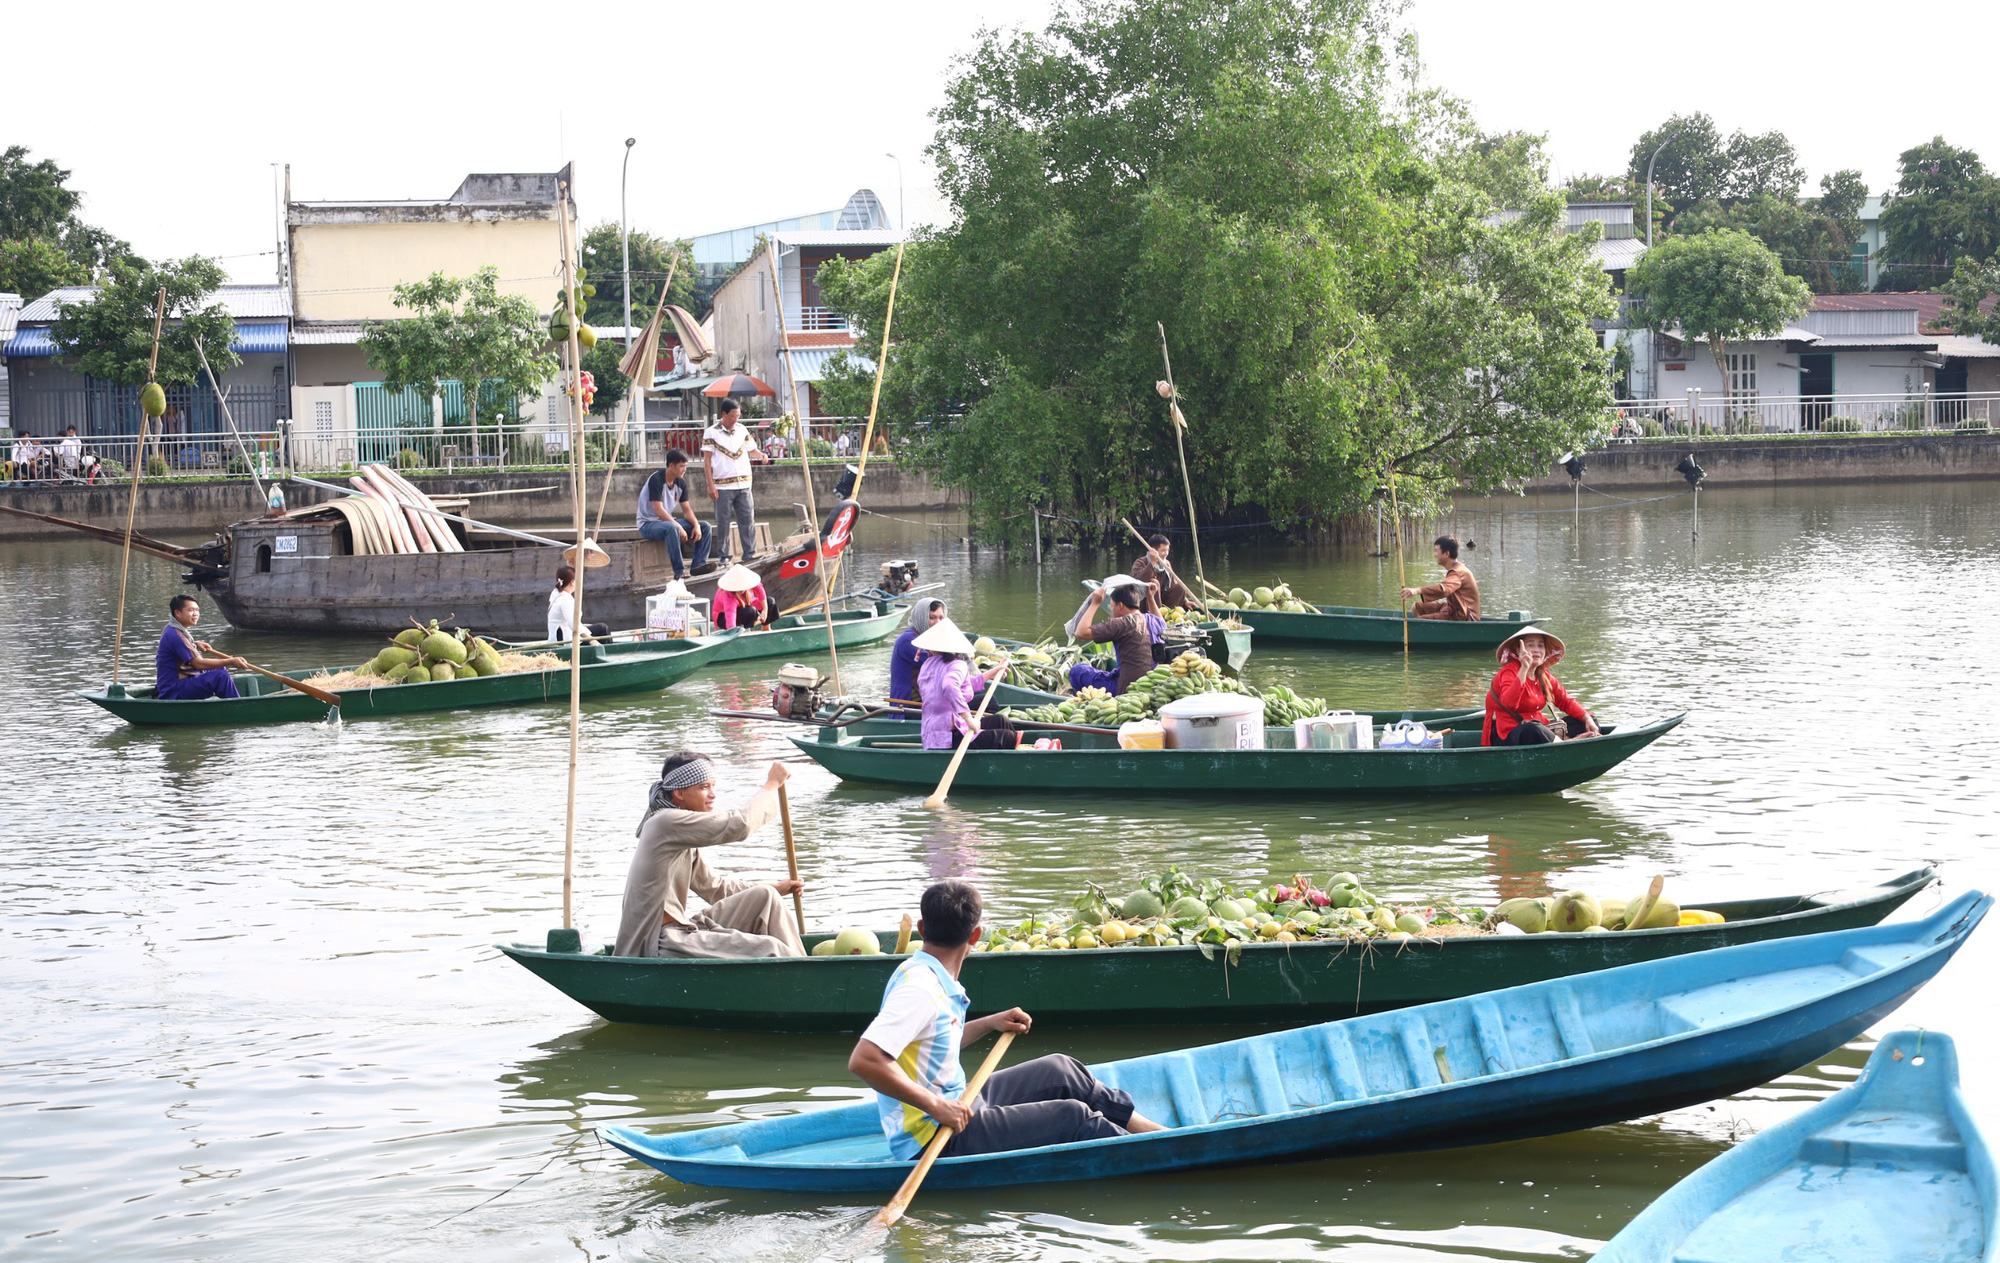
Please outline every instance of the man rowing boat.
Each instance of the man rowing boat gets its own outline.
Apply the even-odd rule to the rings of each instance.
[[[763,786],[742,808],[716,812],[714,765],[705,755],[683,750],[667,757],[649,795],[648,807],[637,832],[639,844],[629,870],[615,955],[635,957],[753,958],[805,956],[804,946],[781,897],[803,889],[798,879],[754,882],[721,874],[711,868],[701,848],[746,839],[778,815],[778,789],[789,777],[783,764],[771,763]],[[693,913],[686,907],[690,890],[708,902],[706,910]]]
[[[1148,550],[1134,562],[1129,574],[1149,589],[1149,612],[1157,613],[1159,609],[1169,607],[1198,611],[1200,607],[1186,586],[1175,574],[1168,560],[1172,544],[1165,535],[1156,533],[1147,538]]]
[[[1401,592],[1403,599],[1419,601],[1411,609],[1411,615],[1420,619],[1477,622],[1480,617],[1480,601],[1476,577],[1459,560],[1460,543],[1455,536],[1445,535],[1434,540],[1435,559],[1445,572],[1438,584],[1417,588],[1404,587]]]
[[[201,619],[198,602],[187,594],[177,594],[169,600],[170,620],[163,632],[156,651],[156,697],[165,700],[233,699],[240,696],[230,669],[249,669],[245,658],[222,654],[207,642],[195,640],[191,632]]]
[[[1055,1054],[994,1072],[971,1108],[959,1103],[967,1084],[960,1061],[962,1045],[1000,1031],[1028,1032],[1033,1018],[1019,1007],[968,1022],[969,996],[958,980],[966,956],[981,937],[982,902],[978,890],[964,881],[946,880],[930,886],[921,897],[918,930],[924,945],[890,975],[879,1013],[863,1033],[849,1058],[849,1070],[876,1092],[881,1123],[894,1158],[916,1160],[942,1123],[955,1131],[940,1156],[956,1157],[1164,1130],[1161,1125],[1137,1113],[1130,1094],[1100,1082],[1076,1058]]]

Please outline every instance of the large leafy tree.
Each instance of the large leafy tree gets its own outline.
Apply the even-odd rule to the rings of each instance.
[[[1728,203],[1744,199],[1771,198],[1795,202],[1805,176],[1791,142],[1777,130],[1755,136],[1739,129],[1725,139],[1711,117],[1701,112],[1673,116],[1640,136],[1631,148],[1626,180],[1643,203],[1648,161],[1657,153],[1653,168],[1656,215],[1669,230],[1675,230],[1674,213],[1710,202]]]
[[[675,274],[668,302],[688,308],[695,300],[696,286],[690,244],[684,240],[668,240],[636,229],[628,234],[631,269],[631,301],[634,326],[643,326],[656,305],[670,270]],[[593,323],[623,324],[623,260],[617,223],[606,222],[588,230],[581,243],[581,265],[597,292],[586,300],[585,318]],[[671,268],[674,257],[679,257],[679,268]]]
[[[1600,429],[1609,391],[1590,316],[1610,313],[1609,293],[1583,238],[1566,236],[1532,138],[1479,136],[1454,103],[1400,80],[1388,5],[1369,0],[1082,0],[1061,7],[1043,32],[989,33],[956,67],[931,149],[952,223],[908,248],[883,407],[897,423],[930,422],[920,456],[972,496],[976,527],[989,534],[1020,530],[1026,505],[1053,506],[1102,522],[1130,512],[1156,520],[1184,513],[1172,424],[1152,385],[1161,375],[1158,321],[1171,335],[1195,492],[1203,517],[1295,523],[1364,506],[1394,471],[1402,499],[1415,504],[1529,475]],[[893,253],[859,264],[825,264],[818,279],[829,301],[879,331]],[[821,385],[838,410],[865,411],[872,378],[853,371]]]
[[[1949,298],[1937,323],[1954,333],[2000,343],[2000,304],[1994,297],[2000,294],[2000,262],[1990,260],[1983,262],[1967,257],[1959,260],[1949,281],[1940,288]]]
[[[60,304],[53,336],[61,355],[72,367],[92,377],[130,386],[146,383],[159,293],[164,287],[166,300],[155,379],[169,385],[194,383],[202,371],[202,353],[217,375],[241,362],[230,348],[235,322],[212,296],[226,278],[218,262],[198,256],[154,265],[135,266],[122,260],[113,262],[103,286],[91,300]]]
[[[1641,300],[1640,317],[1654,330],[1677,329],[1689,339],[1707,342],[1720,372],[1725,367],[1728,343],[1771,336],[1809,309],[1812,294],[1804,282],[1786,273],[1776,255],[1753,235],[1739,229],[1720,229],[1695,235],[1674,237],[1647,252],[1628,274],[1628,290]]]
[[[515,406],[521,397],[537,393],[557,373],[558,359],[548,348],[548,333],[538,309],[526,297],[499,293],[497,269],[488,265],[465,279],[434,273],[425,280],[396,286],[394,304],[411,314],[395,320],[370,322],[361,345],[389,391],[415,386],[434,398],[441,396],[446,380],[464,383],[474,450],[479,446],[479,404],[482,393],[498,399],[504,408]]]
[[[1959,257],[1988,260],[2000,251],[2000,178],[1987,171],[1976,152],[1950,145],[1940,135],[1899,155],[1899,181],[1882,214],[1881,225],[1885,240],[1881,258],[1887,266],[1876,288],[1887,290],[1929,289],[1944,282]]]
[[[1816,293],[1851,292],[1860,288],[1865,277],[1851,257],[1862,230],[1860,212],[1868,191],[1859,171],[1845,170],[1822,177],[1820,197],[1803,199],[1767,193],[1726,203],[1712,200],[1698,204],[1676,217],[1675,232],[1694,236],[1711,230],[1734,228],[1747,231],[1771,249],[1787,272],[1801,279]]]
[[[36,297],[60,286],[85,283],[117,261],[144,268],[145,262],[133,254],[129,245],[104,230],[82,223],[78,217],[83,195],[67,185],[71,173],[49,159],[31,162],[28,149],[15,144],[0,152],[0,290]]]

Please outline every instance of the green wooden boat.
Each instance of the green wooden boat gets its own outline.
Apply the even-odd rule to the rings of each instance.
[[[799,658],[827,650],[827,622],[824,614],[815,612],[782,616],[768,628],[719,634],[731,639],[710,662],[724,662],[775,657]],[[907,609],[879,601],[866,608],[837,611],[832,615],[835,647],[842,649],[873,643],[894,634],[907,617]],[[593,642],[615,657],[635,653],[648,653],[675,641],[671,639],[648,639],[645,631],[615,632],[610,637]],[[503,648],[519,651],[544,651],[551,642],[496,642]]]
[[[1358,645],[1400,648],[1404,642],[1405,617],[1399,609],[1313,605],[1307,613],[1244,609],[1233,615],[1253,628],[1259,640]],[[1473,623],[1408,618],[1408,644],[1413,649],[1490,649],[1534,620],[1528,612],[1514,611]]]
[[[226,726],[287,722],[316,722],[327,718],[333,707],[262,676],[234,674],[241,698],[185,700],[158,699],[151,686],[132,688],[114,685],[98,690],[80,691],[78,695],[132,724]],[[563,667],[419,684],[403,684],[335,690],[343,721],[422,712],[551,701],[568,701],[570,669]],[[583,696],[656,691],[678,682],[710,662],[738,633],[728,632],[716,636],[650,643],[647,652],[613,654],[604,646],[585,645],[579,675]],[[567,661],[567,649],[557,647],[541,650]],[[312,668],[337,673],[353,667]]]
[[[1463,723],[1483,721],[1483,708],[1414,709],[1410,707],[1356,711],[1370,716],[1373,723],[1380,725],[1403,719],[1411,719],[1433,727]],[[992,686],[996,691],[989,709],[996,710],[1012,707],[1026,709],[1066,700],[1060,695],[1001,682]],[[1286,734],[1284,745],[1290,746],[1290,729],[1270,729],[1272,733],[1281,732]]]
[[[1690,903],[1725,915],[1723,924],[1601,934],[1486,935],[1410,940],[1399,948],[1338,943],[1247,944],[1234,960],[1190,946],[970,955],[962,975],[977,1016],[1019,1004],[1042,1026],[1120,1026],[1172,1024],[1301,1024],[1468,996],[1502,988],[1716,948],[1876,924],[1936,879],[1933,869],[1922,868],[1870,888],[1844,893]],[[642,959],[544,950],[517,944],[498,949],[571,998],[612,1021],[710,1029],[856,1032],[874,1018],[887,976],[902,957],[884,955],[771,960]],[[884,951],[893,947],[894,934],[883,934]],[[810,933],[807,947],[830,936]]]
[[[1681,724],[1684,714],[1646,725],[1609,731],[1602,736],[1534,746],[1480,746],[1480,730],[1469,726],[1446,734],[1443,748],[1426,750],[1173,749],[1156,751],[1119,749],[1113,733],[1050,732],[1064,742],[1062,750],[969,751],[952,783],[954,791],[1084,791],[1121,794],[1235,795],[1252,794],[1327,797],[1431,797],[1558,792],[1598,777]],[[841,729],[821,728],[816,739],[792,737],[795,746],[843,780],[903,786],[928,793],[938,784],[954,752],[919,748],[906,738],[877,736],[849,737]]]

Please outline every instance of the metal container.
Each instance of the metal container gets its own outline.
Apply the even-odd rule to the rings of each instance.
[[[1165,742],[1168,749],[1265,749],[1264,705],[1261,700],[1237,693],[1214,692],[1194,695],[1174,701],[1161,708],[1160,721],[1165,730]]]

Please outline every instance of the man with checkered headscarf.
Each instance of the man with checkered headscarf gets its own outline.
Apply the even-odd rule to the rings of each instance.
[[[706,755],[682,750],[666,758],[637,832],[640,841],[628,874],[616,951],[618,956],[719,958],[804,957],[800,931],[785,908],[783,897],[803,888],[796,878],[757,883],[716,872],[708,863],[703,848],[746,839],[778,815],[778,789],[789,777],[784,765],[773,762],[761,787],[740,809],[716,811],[715,768]],[[698,913],[687,908],[690,891],[709,905]]]

